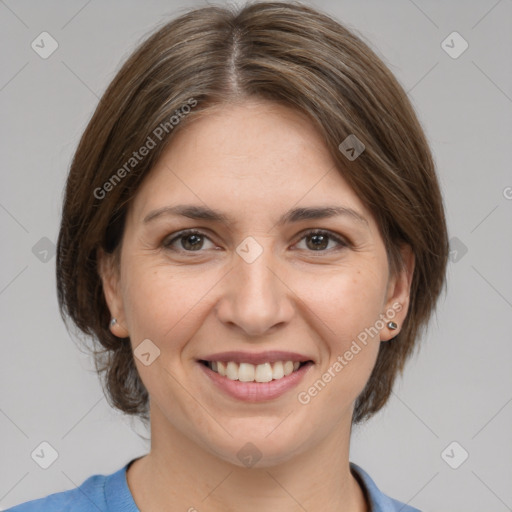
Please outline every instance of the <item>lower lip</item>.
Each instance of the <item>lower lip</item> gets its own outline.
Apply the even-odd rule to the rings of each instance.
[[[303,365],[296,371],[283,378],[264,383],[234,381],[215,372],[202,363],[198,362],[199,365],[208,378],[219,388],[228,395],[236,399],[248,402],[260,402],[270,400],[277,398],[298,385],[313,363],[309,362]]]

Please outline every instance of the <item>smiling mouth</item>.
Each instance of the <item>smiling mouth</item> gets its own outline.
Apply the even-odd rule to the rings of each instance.
[[[296,361],[284,361],[268,362],[256,365],[249,363],[240,363],[232,361],[227,362],[217,361],[209,361],[201,360],[200,362],[214,372],[232,381],[266,383],[275,380],[279,380],[297,371],[303,366],[313,364],[311,360],[302,362]]]

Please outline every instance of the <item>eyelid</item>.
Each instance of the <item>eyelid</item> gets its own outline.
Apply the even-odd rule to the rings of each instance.
[[[322,235],[326,235],[333,241],[337,243],[339,247],[334,249],[314,251],[312,250],[306,252],[313,253],[324,253],[328,254],[341,248],[351,247],[352,243],[345,237],[329,230],[320,228],[310,228],[300,232],[297,236],[298,238],[294,245],[300,242],[304,238],[309,235],[319,234]],[[173,250],[170,245],[182,238],[186,236],[195,234],[208,239],[213,243],[209,235],[200,229],[194,228],[182,230],[171,234],[163,240],[162,245],[169,250]],[[196,253],[200,253],[205,251],[187,251],[183,249],[179,249],[174,252]]]

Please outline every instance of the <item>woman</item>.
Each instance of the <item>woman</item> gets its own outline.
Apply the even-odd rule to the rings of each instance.
[[[429,147],[407,96],[392,74],[365,43],[338,23],[305,5],[281,3],[253,3],[236,12],[215,6],[194,10],[158,29],[125,63],[102,98],[78,146],[67,182],[57,256],[57,283],[62,315],[100,343],[94,359],[112,406],[142,418],[151,426],[151,453],[130,461],[112,475],[93,475],[78,488],[13,507],[13,511],[57,510],[320,511],[370,512],[418,510],[385,495],[362,468],[348,460],[351,426],[370,418],[387,403],[395,379],[410,356],[444,286],[448,247],[442,200]]]

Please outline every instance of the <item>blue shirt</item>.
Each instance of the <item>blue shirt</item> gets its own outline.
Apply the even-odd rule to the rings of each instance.
[[[126,471],[132,460],[123,467],[110,475],[93,475],[86,479],[78,488],[56,493],[12,507],[4,512],[89,512],[93,511],[110,512],[140,512],[135,503],[128,486],[126,476]],[[417,509],[402,503],[387,496],[381,492],[368,474],[359,466],[351,462],[350,469],[361,485],[370,505],[369,512],[422,512]]]

